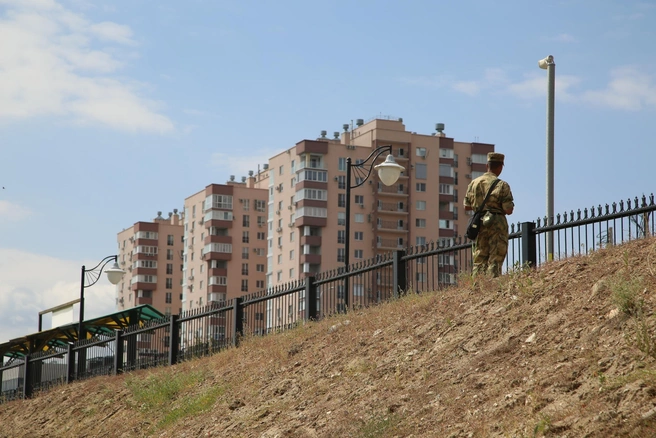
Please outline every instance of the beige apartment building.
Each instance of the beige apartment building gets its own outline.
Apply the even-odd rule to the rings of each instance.
[[[242,177],[241,182],[234,181],[234,176],[225,184],[212,184],[185,199],[183,270],[183,310],[189,310],[199,308],[209,304],[218,303],[253,292],[265,289],[266,270],[267,220],[267,207],[268,191],[255,187],[257,178],[263,177],[264,173],[253,175],[252,171],[250,177]]]
[[[326,138],[326,130],[317,140],[304,140],[270,159],[268,170],[255,180],[255,187],[268,188],[267,255],[267,287],[296,280],[305,276],[343,266],[345,246],[346,182],[346,159],[350,157],[354,165],[366,160],[373,150],[381,146],[391,145],[396,162],[406,168],[396,184],[390,187],[383,185],[374,170],[364,185],[351,190],[351,263],[356,263],[380,254],[406,247],[454,237],[465,230],[468,218],[461,206],[468,183],[486,171],[487,153],[495,150],[492,144],[457,142],[443,134],[444,124],[436,124],[437,133],[423,134],[407,131],[402,119],[375,118],[365,123],[360,118],[355,126],[343,125],[343,133],[335,132],[333,138]],[[454,281],[453,274],[445,273],[441,281],[449,283]],[[359,182],[358,177],[352,172],[352,186]],[[444,265],[453,264],[453,260],[443,260]],[[385,153],[377,162],[385,159]]]
[[[166,219],[158,211],[158,216],[151,222],[137,222],[133,226],[118,233],[118,263],[126,272],[117,288],[116,306],[118,311],[144,304],[149,304],[167,315],[179,313],[181,309],[183,261],[183,229],[181,217],[176,208]]]

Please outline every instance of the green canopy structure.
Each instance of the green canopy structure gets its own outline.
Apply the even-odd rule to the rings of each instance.
[[[18,359],[30,354],[42,351],[46,351],[58,347],[62,347],[79,340],[78,322],[35,333],[11,340],[0,345],[0,357],[7,357],[11,359]],[[114,336],[116,330],[122,330],[135,325],[143,326],[147,322],[164,318],[163,314],[150,305],[146,304],[93,319],[84,321],[83,324],[87,340],[97,335]]]

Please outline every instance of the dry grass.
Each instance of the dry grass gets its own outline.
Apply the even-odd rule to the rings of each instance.
[[[240,348],[168,368],[140,371],[124,376],[99,378],[62,387],[34,399],[0,405],[0,436],[101,436],[110,431],[113,436],[358,437],[431,437],[652,436],[656,414],[656,361],[653,354],[655,279],[644,262],[653,249],[653,238],[546,265],[537,270],[518,269],[501,278],[460,278],[460,287],[430,294],[408,294],[399,300],[337,316],[268,337],[245,337]]]

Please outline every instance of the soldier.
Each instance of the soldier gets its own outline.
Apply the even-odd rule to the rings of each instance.
[[[495,277],[500,275],[503,262],[507,253],[509,236],[506,215],[512,214],[514,207],[513,196],[509,184],[501,180],[497,184],[487,200],[483,209],[486,213],[482,218],[480,231],[476,240],[473,244],[473,275],[488,273]],[[498,153],[492,152],[487,154],[487,172],[470,183],[464,200],[464,207],[466,211],[476,211],[482,203],[492,182],[496,180],[503,170],[505,155]]]

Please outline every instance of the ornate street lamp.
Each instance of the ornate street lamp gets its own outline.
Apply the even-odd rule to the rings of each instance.
[[[361,186],[367,181],[370,176],[373,169],[377,170],[381,182],[387,186],[395,184],[405,168],[395,162],[394,158],[391,154],[392,150],[392,145],[378,147],[363,161],[357,164],[353,165],[350,156],[346,160],[346,214],[345,231],[346,235],[345,244],[345,272],[349,272],[350,254],[350,245],[351,235],[350,231],[351,209],[351,189]],[[349,278],[345,277],[344,283],[345,289],[344,297],[346,309],[349,305]],[[383,163],[373,166],[373,162],[384,153],[388,153],[386,159]],[[354,185],[351,184],[352,178],[352,171],[360,179],[358,183]]]
[[[83,322],[84,320],[84,308],[85,304],[84,299],[84,290],[89,287],[90,287],[97,283],[106,265],[112,261],[115,261],[112,267],[105,270],[107,277],[111,284],[115,285],[119,283],[126,272],[119,267],[117,262],[118,258],[116,255],[106,257],[92,269],[88,269],[83,265],[81,269],[80,307],[79,312],[78,340],[86,338]]]

